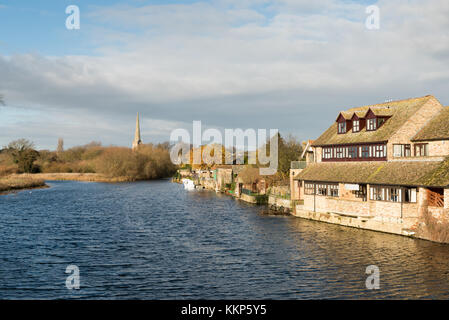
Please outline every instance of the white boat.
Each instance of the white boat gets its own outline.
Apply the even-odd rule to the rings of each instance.
[[[182,183],[183,183],[185,189],[188,190],[193,190],[195,189],[195,185],[193,181],[189,179],[184,179],[186,178],[182,179]]]

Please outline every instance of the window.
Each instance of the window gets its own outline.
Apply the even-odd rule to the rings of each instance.
[[[351,146],[353,147],[349,147],[349,158],[357,158],[357,153],[358,147]]]
[[[393,156],[396,157],[411,157],[411,148],[410,144],[394,144],[393,147]]]
[[[370,156],[370,147],[368,146],[363,146],[362,149],[362,158],[369,158]]]
[[[329,187],[329,196],[334,197],[339,197],[339,188],[338,184],[331,184],[327,187]]]
[[[346,133],[346,122],[339,122],[338,125],[338,133],[343,134],[341,133]]]
[[[326,196],[328,194],[327,191],[327,185],[325,184],[317,184],[317,194],[319,195]]]
[[[360,198],[364,200],[362,201],[366,201],[367,190],[367,186],[365,185],[359,185],[359,190],[355,191],[352,192],[355,193],[356,198]]]
[[[370,198],[371,200],[380,201],[384,201],[385,199],[385,188],[376,186],[370,188]]]
[[[417,201],[417,189],[415,188],[404,188],[404,202],[412,203],[416,203]]]
[[[385,160],[387,153],[387,149],[386,144],[371,144],[369,145],[355,145],[345,146],[323,147],[322,160],[325,161],[350,161],[369,160],[367,161]]]
[[[335,151],[336,158],[340,159],[343,158],[343,148],[339,147],[335,149],[336,153]]]
[[[360,130],[360,121],[358,120],[354,120],[353,123],[353,132],[359,132]]]
[[[385,145],[376,145],[375,148],[375,157],[380,158],[386,157],[386,150]]]
[[[314,195],[315,193],[315,184],[313,183],[305,183],[304,192],[307,195]]]
[[[428,144],[415,144],[414,147],[415,156],[418,157],[428,156]]]
[[[369,131],[373,131],[377,129],[377,123],[376,118],[372,118],[374,119],[368,119],[367,122],[367,130]]]
[[[370,199],[376,201],[403,202],[401,201],[408,202],[416,202],[416,188],[409,188],[393,187],[375,186],[371,186],[370,189]],[[404,196],[404,201],[403,199]]]
[[[304,191],[306,195],[311,195],[315,194],[315,189],[317,195],[335,197],[339,197],[339,185],[335,183],[316,183],[318,184],[310,183],[305,183],[305,187]]]
[[[387,189],[388,195],[388,201],[395,202],[401,202],[401,190],[398,188],[389,188]]]
[[[379,127],[385,122],[385,118],[378,118],[377,125],[377,127]]]

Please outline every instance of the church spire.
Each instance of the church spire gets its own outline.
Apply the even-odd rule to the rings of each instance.
[[[132,149],[134,150],[142,143],[140,135],[140,126],[139,117],[139,113],[137,113],[136,124],[135,137],[132,145]]]

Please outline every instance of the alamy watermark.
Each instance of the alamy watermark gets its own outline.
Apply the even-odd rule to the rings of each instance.
[[[202,125],[201,121],[193,121],[192,139],[188,130],[179,128],[172,131],[170,137],[170,141],[177,142],[172,148],[170,154],[171,161],[176,165],[189,164],[199,165],[204,164],[208,165],[231,164],[261,164],[260,175],[272,175],[276,173],[278,168],[278,129],[270,129],[268,137],[266,129],[246,129],[245,131],[241,129],[224,129],[224,139],[221,131],[212,127],[202,132]],[[249,146],[257,147],[257,150],[249,151]],[[269,140],[269,153],[267,153],[267,143]],[[191,145],[195,146],[191,154]],[[247,159],[245,160],[245,151]]]
[[[378,6],[374,5],[371,5],[367,7],[365,11],[369,16],[366,18],[365,25],[368,30],[379,30],[380,28],[380,10]]]
[[[79,267],[75,265],[68,265],[65,272],[66,273],[70,274],[69,275],[66,279],[66,288],[70,290],[76,289],[80,289],[80,274]]]
[[[65,24],[67,29],[70,30],[79,30],[80,28],[80,10],[78,6],[74,5],[69,5],[68,7],[67,5],[65,12],[69,15],[66,19],[66,23]]]
[[[366,280],[365,283],[367,289],[371,290],[376,289],[380,289],[380,269],[375,265],[370,265],[366,268],[365,273],[369,275]]]

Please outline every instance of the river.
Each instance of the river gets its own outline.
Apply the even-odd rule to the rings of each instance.
[[[218,299],[362,299],[449,298],[449,246],[410,238],[304,220],[290,216],[267,215],[264,207],[250,205],[227,196],[207,191],[185,191],[181,185],[164,180],[160,181],[115,184],[72,182],[48,182],[50,189],[28,190],[0,197],[0,299],[7,299]],[[380,269],[380,290],[368,290],[365,285],[366,267],[374,264]],[[77,265],[80,273],[80,290],[66,289],[67,265]]]

